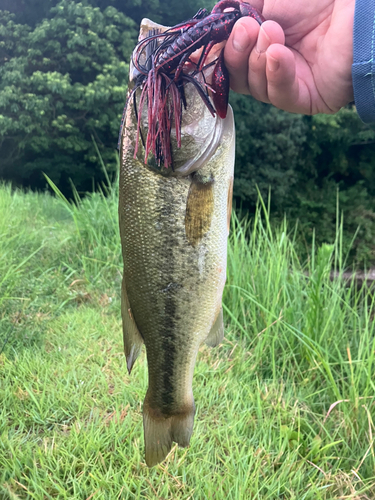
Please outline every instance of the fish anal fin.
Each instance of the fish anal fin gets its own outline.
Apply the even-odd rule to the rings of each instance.
[[[145,459],[148,467],[152,467],[163,461],[167,456],[171,450],[173,441],[177,443],[180,447],[185,447],[189,445],[193,429],[195,409],[194,402],[184,411],[169,417],[165,417],[155,414],[147,403],[147,395],[143,408],[143,421],[145,445]]]
[[[205,341],[206,344],[211,347],[215,347],[223,341],[224,335],[223,312],[222,307],[221,307],[219,312],[213,325]]]
[[[139,355],[142,347],[143,341],[142,337],[139,331],[132,313],[126,289],[125,281],[123,278],[122,285],[121,308],[122,317],[124,349],[127,362],[127,367],[129,374],[130,374],[135,361]]]

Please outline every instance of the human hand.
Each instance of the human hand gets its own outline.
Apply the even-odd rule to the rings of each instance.
[[[252,18],[244,17],[237,21],[226,45],[224,54],[225,62],[231,77],[231,87],[234,91],[245,94],[250,94],[257,99],[287,111],[306,114],[333,113],[354,99],[351,72],[353,57],[353,44],[354,0],[251,0],[251,4],[260,11],[267,20],[261,26]]]

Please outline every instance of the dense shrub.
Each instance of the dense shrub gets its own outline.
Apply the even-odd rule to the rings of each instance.
[[[148,17],[157,22],[167,25],[173,25],[190,18],[202,7],[210,8],[216,3],[215,0],[190,0],[186,2],[182,2],[178,0],[80,0],[75,0],[76,3],[80,2],[85,5],[90,5],[104,10],[108,7],[113,7],[132,19],[138,24],[143,17]],[[51,8],[56,6],[60,0],[0,0],[0,9],[10,11],[16,15],[17,22],[34,26],[43,19],[51,17]]]
[[[237,146],[234,194],[239,205],[244,209],[254,211],[259,191],[266,201],[271,188],[271,208],[275,217],[282,218],[287,213],[289,221],[299,221],[299,230],[307,247],[311,245],[313,237],[320,243],[334,240],[338,223],[343,219],[344,233],[344,248],[348,249],[356,232],[356,237],[351,249],[349,261],[375,263],[375,131],[360,121],[353,106],[343,109],[336,115],[319,115],[310,117],[287,113],[247,97],[233,94],[230,99],[234,108],[237,131]]]
[[[62,189],[67,189],[70,177],[79,189],[91,189],[93,179],[99,180],[102,175],[100,163],[92,140],[94,136],[106,164],[114,166],[115,160],[116,137],[126,96],[129,58],[136,35],[135,23],[112,7],[108,7],[105,11],[68,0],[62,0],[52,11],[53,18],[44,20],[33,29],[15,23],[10,14],[1,13],[0,74],[0,130],[1,152],[0,177],[40,188],[44,183],[41,172],[47,173]]]

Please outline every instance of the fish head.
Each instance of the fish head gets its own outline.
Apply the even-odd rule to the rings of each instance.
[[[181,145],[178,144],[174,118],[172,122],[170,136],[173,164],[165,168],[164,166],[158,167],[155,159],[150,152],[145,163],[145,151],[144,144],[148,129],[149,104],[141,106],[140,127],[141,131],[138,130],[138,121],[133,105],[129,106],[124,128],[128,129],[128,136],[132,137],[131,149],[136,150],[136,141],[138,145],[136,156],[146,167],[156,171],[165,176],[187,177],[201,168],[215,153],[223,138],[228,136],[228,130],[233,131],[229,136],[234,136],[234,125],[233,116],[231,109],[225,119],[221,118],[206,105],[201,91],[211,93],[210,86],[213,73],[213,66],[209,64],[216,59],[222,48],[222,44],[217,44],[210,52],[206,61],[207,69],[202,73],[192,76],[196,84],[191,81],[183,81],[185,102],[178,103],[181,107],[181,122],[180,129]],[[135,66],[133,61],[137,54],[133,53],[129,74],[129,93],[137,86],[135,102],[139,109],[142,86],[139,82],[143,75]],[[139,42],[148,37],[153,33],[162,33],[170,28],[145,18],[141,21],[139,37]],[[184,74],[191,75],[196,66],[186,61],[183,70]],[[191,55],[190,60],[197,62],[202,48]],[[146,64],[146,50],[139,57],[140,64]],[[173,97],[169,96],[170,102]]]

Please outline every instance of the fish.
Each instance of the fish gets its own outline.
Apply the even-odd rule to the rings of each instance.
[[[152,156],[145,162],[145,147],[139,139],[137,111],[133,105],[127,105],[123,121],[120,143],[119,219],[123,261],[123,276],[121,296],[121,307],[124,347],[129,375],[144,343],[146,350],[148,369],[148,386],[143,406],[143,421],[146,465],[152,467],[163,461],[171,450],[173,441],[183,448],[189,445],[193,429],[195,406],[192,386],[194,369],[199,348],[204,343],[214,347],[224,339],[222,296],[226,278],[227,244],[232,206],[235,136],[233,113],[229,106],[225,120],[211,113],[194,84],[184,83],[185,108],[181,118],[181,147],[178,147],[175,128],[171,129],[171,147],[173,165],[168,168],[160,167]],[[162,33],[168,28],[144,18],[141,23],[139,41],[158,29]],[[129,93],[134,88],[138,70],[131,64],[129,72]],[[139,119],[145,134],[147,131],[147,105]],[[141,89],[137,89],[136,98],[139,102]],[[209,57],[216,57],[213,50]]]

